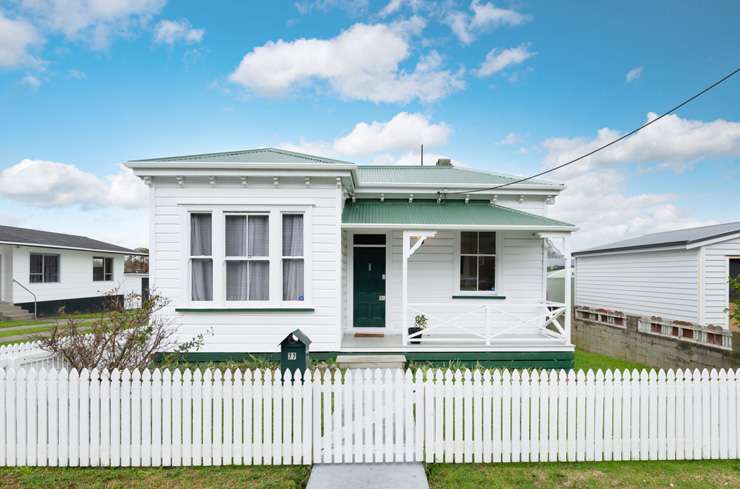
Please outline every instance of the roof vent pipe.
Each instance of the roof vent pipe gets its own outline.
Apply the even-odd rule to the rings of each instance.
[[[439,158],[436,163],[436,166],[441,167],[451,167],[453,166],[450,158]]]

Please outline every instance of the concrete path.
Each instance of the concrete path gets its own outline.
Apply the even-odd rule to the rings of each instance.
[[[308,483],[307,489],[429,489],[429,487],[423,465],[419,463],[379,463],[377,464],[317,464],[313,466]]]

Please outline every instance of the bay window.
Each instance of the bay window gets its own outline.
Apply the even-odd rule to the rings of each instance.
[[[282,249],[283,301],[304,301],[304,277],[303,214],[283,214],[282,219]]]
[[[248,215],[226,215],[225,220],[226,295],[226,301],[269,301],[269,219],[267,215],[250,214]]]
[[[210,213],[192,213],[190,216],[190,253],[191,275],[191,297],[193,301],[213,301],[213,266],[212,243],[212,217]]]
[[[492,292],[496,290],[495,276],[496,254],[496,232],[461,232],[460,239],[460,276],[459,287],[462,292]]]

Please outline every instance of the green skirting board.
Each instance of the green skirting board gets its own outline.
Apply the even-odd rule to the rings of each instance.
[[[487,367],[510,368],[546,368],[569,369],[574,367],[574,353],[558,351],[554,352],[477,352],[465,351],[463,352],[403,352],[408,361],[428,363],[437,366],[445,366],[451,362],[462,363],[469,366],[481,365]],[[237,362],[257,358],[276,362],[280,362],[280,352],[253,353],[237,352],[195,352],[183,354],[183,360],[190,362]],[[357,352],[314,352],[309,355],[312,362],[333,361],[337,355],[400,354],[396,352],[361,353]]]

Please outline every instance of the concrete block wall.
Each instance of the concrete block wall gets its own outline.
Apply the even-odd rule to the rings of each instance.
[[[733,333],[732,343],[733,351],[646,333],[638,331],[638,317],[627,315],[626,327],[622,328],[579,320],[574,315],[572,325],[572,339],[577,348],[588,351],[643,364],[657,368],[740,368],[740,332]]]

